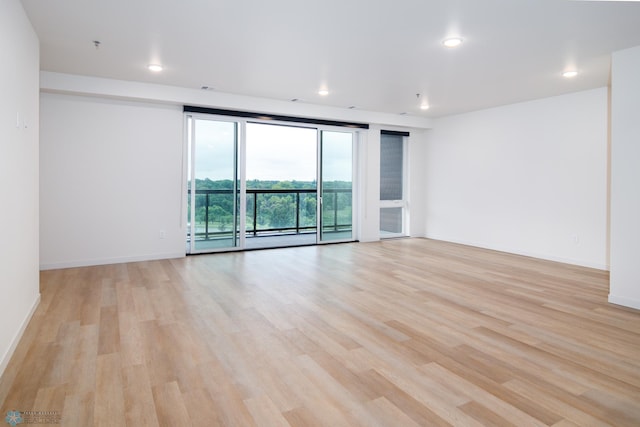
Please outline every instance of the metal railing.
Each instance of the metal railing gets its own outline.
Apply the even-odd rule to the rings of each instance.
[[[313,200],[317,199],[317,189],[247,189],[247,217],[252,219],[251,224],[247,221],[245,232],[247,236],[258,236],[311,233],[317,230],[315,208],[313,213],[314,225],[301,225],[301,195],[314,195]],[[295,219],[294,224],[277,227],[258,227],[260,205],[258,201],[260,195],[274,195],[294,195]],[[201,240],[230,236],[234,230],[224,231],[211,231],[209,227],[217,221],[210,211],[216,206],[211,204],[213,195],[224,195],[233,196],[235,190],[215,189],[196,189],[196,196],[204,196],[204,203],[196,203],[196,208],[205,207],[203,231],[188,230],[191,235],[192,231],[196,239]],[[352,189],[324,189],[323,212],[323,231],[342,231],[351,230],[352,222],[342,224],[338,223],[339,211],[338,194],[349,194],[350,200]],[[233,212],[227,212],[227,216],[233,217]],[[191,190],[189,188],[188,193],[190,201]],[[329,216],[333,221],[326,221]],[[238,196],[239,191],[235,191]]]

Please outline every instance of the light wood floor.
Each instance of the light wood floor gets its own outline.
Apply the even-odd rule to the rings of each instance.
[[[181,259],[48,271],[41,274],[42,301],[0,383],[1,416],[9,410],[60,411],[65,426],[254,426],[457,426],[502,425],[525,426],[640,426],[640,312],[607,304],[608,273],[599,271],[423,239],[407,239],[382,242],[309,247],[188,257]]]

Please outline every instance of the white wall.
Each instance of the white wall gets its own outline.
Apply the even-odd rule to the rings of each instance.
[[[425,157],[426,233],[428,237],[603,269],[608,269],[607,231],[607,88],[592,90],[437,119],[428,135]]]
[[[41,267],[44,269],[185,256],[185,225],[182,219],[183,139],[183,115],[180,107],[91,97],[85,97],[43,93],[41,97],[40,198]],[[165,231],[165,239],[160,238],[160,230]]]
[[[372,125],[368,131],[362,133],[365,135],[361,138],[358,155],[359,187],[358,227],[359,225],[358,239],[363,242],[379,241],[380,229],[379,202],[380,194],[380,127],[376,125]]]
[[[640,309],[640,78],[640,46],[614,53],[612,60],[611,129],[611,239],[610,248],[611,260],[609,301],[615,303]]]
[[[429,131],[422,129],[415,129],[410,132],[408,147],[409,165],[408,163],[409,175],[409,213],[410,217],[409,222],[409,231],[411,237],[425,237],[426,233],[425,225],[426,205],[425,182],[426,171],[424,165],[424,160],[426,157],[426,152],[427,144],[426,139]]]
[[[3,304],[0,314],[0,376],[4,370],[27,323],[39,300],[38,245],[38,101],[39,79],[39,42],[18,0],[0,0],[0,64],[0,122],[0,294]]]

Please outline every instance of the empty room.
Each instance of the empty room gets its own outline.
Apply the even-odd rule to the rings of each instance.
[[[640,1],[521,0],[277,1],[148,1],[0,0],[0,273],[0,414],[3,425],[138,426],[640,426],[640,12]]]

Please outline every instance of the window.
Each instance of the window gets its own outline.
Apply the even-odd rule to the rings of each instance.
[[[405,157],[406,133],[382,131],[380,145],[380,237],[385,238],[406,236],[406,219],[407,213],[405,168],[406,162]]]

